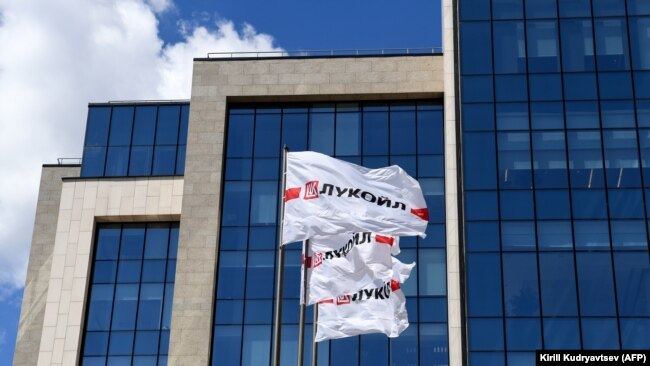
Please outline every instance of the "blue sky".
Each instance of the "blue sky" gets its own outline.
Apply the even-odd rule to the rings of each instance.
[[[0,109],[0,164],[3,168],[3,178],[0,182],[0,365],[10,365],[12,361],[34,217],[41,165],[55,162],[57,157],[80,157],[88,102],[136,99],[189,99],[192,57],[204,57],[209,52],[273,50],[307,50],[440,47],[441,43],[440,0],[371,1],[261,0],[54,0],[46,1],[0,0],[0,49],[21,51],[0,53],[0,100],[13,100]]]

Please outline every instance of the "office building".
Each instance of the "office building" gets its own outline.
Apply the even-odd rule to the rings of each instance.
[[[44,166],[14,365],[268,365],[271,359],[272,325],[281,152],[284,143],[293,151],[312,150],[370,167],[398,164],[420,181],[431,214],[426,239],[403,238],[400,259],[417,261],[416,271],[404,287],[411,326],[397,339],[374,334],[322,343],[318,350],[318,365],[534,365],[536,349],[650,349],[650,256],[648,250],[650,123],[650,6],[644,0],[443,0],[443,50],[397,54],[299,55],[277,54],[270,57],[195,58],[191,100],[187,101],[89,104],[82,166]],[[296,364],[300,245],[292,244],[287,251],[282,330],[282,365]],[[311,315],[308,310],[306,359],[311,354]]]

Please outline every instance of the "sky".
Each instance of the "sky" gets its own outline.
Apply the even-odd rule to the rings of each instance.
[[[440,0],[330,0],[326,1],[296,0],[0,0],[0,142],[0,167],[3,174],[0,180],[0,365],[10,365],[12,361],[28,258],[42,163],[55,163],[58,157],[80,157],[88,103],[114,100],[189,99],[193,57],[205,57],[208,52],[440,47],[441,43]]]

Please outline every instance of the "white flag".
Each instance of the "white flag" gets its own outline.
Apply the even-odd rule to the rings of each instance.
[[[317,238],[309,240],[309,251],[306,263],[308,268],[307,273],[307,304],[311,305],[325,299],[329,299],[355,292],[361,289],[379,287],[392,278],[392,256],[400,253],[399,242],[399,237],[395,237],[367,232],[341,234],[326,238]]]
[[[336,159],[316,152],[290,152],[287,156],[287,166],[283,234],[283,244],[319,237],[333,236],[340,233],[370,231],[396,236],[411,236],[418,235],[424,238],[429,215],[419,183],[398,166],[393,166],[377,169],[370,169]]]
[[[406,299],[399,285],[408,278],[415,263],[405,265],[393,257],[393,279],[387,282],[379,288],[362,290],[354,294],[341,296],[335,299],[322,301],[318,305],[318,312],[316,342],[327,340],[372,333],[383,333],[392,338],[398,336],[409,326],[406,308]]]

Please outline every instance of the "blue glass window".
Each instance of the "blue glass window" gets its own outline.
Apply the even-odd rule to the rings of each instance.
[[[491,14],[490,5],[490,1],[480,0],[467,0],[459,3],[460,7],[461,20],[477,20],[490,19]]]
[[[647,251],[634,253],[632,252],[614,252],[614,260],[619,316],[650,316],[650,264],[648,260]]]
[[[469,103],[476,102],[491,102],[494,100],[493,79],[491,76],[466,76],[462,78],[462,96],[463,102]]]
[[[530,133],[509,132],[507,133],[498,133],[498,154],[499,176],[499,186],[507,189],[512,188],[532,188],[532,183],[530,145]],[[487,153],[484,150],[483,154]]]
[[[462,24],[461,33],[461,48],[463,52],[461,67],[463,74],[488,74],[492,72],[492,48],[490,22],[466,22]],[[475,62],[480,59],[485,62]]]
[[[281,132],[280,128],[281,118],[281,114],[257,114],[255,120],[255,132],[254,155],[256,157],[279,157],[281,152],[280,141],[280,136]]]
[[[525,3],[526,7],[525,8],[527,18],[552,18],[557,17],[557,8],[555,3],[551,1],[545,0],[527,0]]]
[[[83,163],[81,171],[81,175],[87,177],[94,177],[103,175],[105,162],[106,158],[106,147],[85,147],[83,154]]]
[[[574,265],[574,255],[571,253],[539,253],[540,271],[540,277],[542,308],[542,313],[546,316],[577,316],[578,310]]]
[[[492,10],[492,15],[493,19],[519,19],[523,18],[523,5],[522,0],[493,0],[492,3],[493,7]]]
[[[592,23],[590,20],[576,19],[564,19],[561,22],[562,65],[565,72],[577,72],[592,71],[595,69],[594,64],[594,52]]]
[[[504,350],[503,319],[481,318],[470,318],[469,323],[469,349],[473,351],[483,351]]]
[[[598,17],[605,16],[616,16],[625,15],[625,3],[617,0],[598,0],[593,2],[593,6],[594,16]]]
[[[497,103],[497,129],[502,130],[528,130],[528,103]]]
[[[630,38],[633,67],[638,70],[646,70],[650,69],[650,35],[648,31],[650,28],[650,17],[640,17],[638,18],[629,18]]]
[[[416,122],[415,112],[411,111],[398,111],[394,112],[390,112],[390,150],[391,154],[395,155],[416,154]]]
[[[554,129],[562,129],[564,126],[564,107],[562,102],[535,102],[530,104],[530,110],[531,126],[533,130]]]
[[[180,119],[180,106],[174,105],[176,106],[160,106],[159,108],[156,135],[156,145],[178,145],[178,134]]]
[[[89,109],[86,131],[86,136],[84,146],[88,147],[91,146],[106,146],[107,144],[111,112],[111,108],[105,107],[97,107]]]
[[[464,166],[465,185],[466,189],[485,189],[496,188],[496,156],[495,137],[493,133],[465,133],[463,137],[464,139],[463,147],[465,156],[473,156],[475,159],[467,160]]]
[[[624,19],[616,18],[609,18],[605,19],[596,19],[594,22],[596,38],[595,39],[598,69],[611,71],[618,70],[628,70],[630,66],[627,37],[627,24]]]
[[[616,314],[615,305],[614,289],[612,273],[611,258],[609,253],[591,252],[582,253],[576,253],[578,281],[578,287],[580,295],[580,306],[582,316],[604,316]]]
[[[540,349],[542,344],[541,337],[541,326],[539,318],[508,318],[506,321],[506,331],[507,349],[514,351],[522,351],[526,350],[530,351]]]
[[[114,107],[112,111],[109,138],[109,146],[127,146],[131,144],[131,136],[133,123],[134,107]]]
[[[565,148],[565,136],[563,132],[535,132],[532,134],[533,144],[533,161],[535,184],[535,188],[563,188],[568,186],[567,166]]]
[[[546,349],[580,349],[580,328],[578,318],[547,318],[543,320],[544,338],[544,342]]]
[[[643,0],[627,0],[628,10],[628,15],[650,15],[650,3],[647,2]]]
[[[562,82],[559,74],[530,74],[529,79],[530,99],[533,101],[545,101],[562,100]]]
[[[468,273],[468,313],[470,317],[477,316],[502,316],[503,312],[502,300],[501,275],[501,266],[499,254],[487,253],[471,253],[467,255]]]
[[[503,273],[504,299],[506,315],[511,316],[539,316],[539,298],[537,262],[535,253],[503,253]]]
[[[560,72],[557,21],[529,21],[526,26],[527,32],[528,68],[529,72]]]
[[[500,236],[499,223],[495,221],[489,221],[477,222],[469,221],[465,223],[465,243],[469,251],[498,251],[500,246]]]
[[[591,4],[590,0],[563,0],[558,2],[560,14],[561,17],[587,17],[591,16]]]
[[[496,100],[504,102],[509,101],[523,101],[527,100],[528,93],[527,82],[525,75],[497,75],[495,78]]]
[[[494,130],[495,126],[494,113],[494,105],[490,103],[482,103],[480,104],[464,104],[462,111],[463,129],[466,131],[485,131]],[[649,121],[648,125],[650,125]]]
[[[582,332],[583,348],[588,350],[593,349],[595,350],[600,349],[619,349],[619,345],[618,328],[616,318],[592,318],[582,317]]]
[[[575,188],[595,188],[604,186],[604,177],[603,160],[601,144],[601,134],[597,131],[568,131],[567,135],[569,154],[569,169],[571,186]]]
[[[334,121],[335,115],[332,113],[312,113],[310,116],[310,120],[309,149],[318,152],[329,155],[333,155],[334,151]]]
[[[177,232],[178,224],[158,223],[149,225],[100,225],[97,230],[97,244],[92,283],[102,282],[91,287],[89,308],[86,322],[84,342],[84,356],[109,355],[109,364],[131,360],[131,355],[151,355],[166,354],[169,340],[168,332],[164,332],[165,338],[160,337],[159,329],[169,329],[171,317],[171,301],[173,297],[173,275],[165,277],[165,265],[168,254],[167,248],[177,249],[177,244],[169,242],[179,240],[177,235],[168,235],[170,228]],[[114,261],[98,260],[107,257],[116,258],[118,251],[129,257],[138,259]],[[133,359],[140,364],[151,361],[156,362],[156,356]],[[141,240],[147,236],[147,248],[143,261]],[[149,248],[165,248],[163,252]],[[143,282],[151,282],[146,284],[140,282],[141,271]],[[162,259],[150,259],[152,255]],[[166,235],[159,235],[162,230]],[[115,277],[116,265],[118,269]]]

